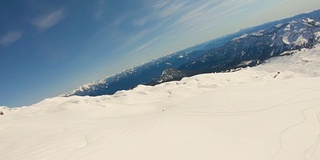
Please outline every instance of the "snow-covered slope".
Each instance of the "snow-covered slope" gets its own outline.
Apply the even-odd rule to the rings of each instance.
[[[237,72],[198,75],[175,82],[164,83],[153,87],[149,86],[141,86],[129,91],[120,91],[115,94],[97,97],[59,97],[48,99],[28,107],[12,109],[6,108],[0,108],[4,113],[0,118],[0,159],[5,160],[38,159],[75,159],[142,160],[146,159],[159,160],[210,160],[214,159],[225,160],[320,160],[320,45],[310,50],[303,49],[292,55],[284,53],[282,57],[272,58],[263,64],[256,67],[242,69]]]

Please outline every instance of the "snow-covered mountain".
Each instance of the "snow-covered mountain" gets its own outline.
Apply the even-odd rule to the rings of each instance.
[[[236,72],[202,74],[182,79],[181,81],[164,83],[154,86],[148,86],[140,85],[132,90],[126,91],[119,91],[115,94],[94,97],[82,96],[58,97],[47,99],[31,106],[19,108],[0,108],[4,115],[0,115],[0,156],[2,160],[41,159],[53,160],[68,159],[114,160],[118,159],[133,160],[150,159],[154,160],[175,159],[192,160],[196,159],[207,160],[217,159],[230,160],[240,159],[251,160],[263,159],[270,160],[320,160],[320,45],[316,45],[310,49],[304,48],[281,53],[282,56],[268,59],[261,65],[243,68]]]
[[[174,80],[179,80],[183,77],[204,73],[219,72],[224,72],[247,66],[254,66],[261,63],[270,57],[277,56],[282,52],[287,51],[304,48],[310,48],[319,42],[320,30],[320,9],[313,12],[299,15],[285,19],[242,30],[236,33],[219,38],[184,50],[152,61],[137,67],[125,71],[119,74],[111,76],[98,82],[85,85],[65,95],[66,96],[78,95],[83,96],[87,95],[92,96],[96,96],[109,94],[113,94],[118,91],[131,89],[141,84],[148,84],[152,85]]]
[[[211,50],[206,54],[179,67],[179,69],[189,76],[202,73],[220,72],[247,66],[254,66],[261,63],[271,57],[278,56],[285,51],[288,51],[305,48],[312,48],[316,44],[320,42],[320,13],[318,18],[306,18],[294,20],[287,23],[281,23],[269,29],[242,35],[242,36],[235,38],[221,47]]]

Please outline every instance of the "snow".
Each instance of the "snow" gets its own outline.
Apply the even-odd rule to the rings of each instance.
[[[0,118],[0,156],[2,160],[39,159],[57,160],[64,159],[75,159],[142,160],[146,159],[159,160],[193,160],[197,159],[206,160],[218,159],[225,160],[265,160],[298,160],[302,159],[319,160],[320,154],[320,46],[310,50],[303,49],[292,55],[273,58],[261,65],[251,68],[244,68],[236,72],[198,75],[175,82],[164,83],[153,87],[141,85],[130,91],[120,91],[113,95],[94,97],[58,97],[47,99],[31,106],[13,109],[7,108],[0,108],[4,113]]]
[[[299,35],[299,37],[295,40],[294,45],[302,46],[303,44],[307,44],[308,42],[308,40],[301,35]]]
[[[292,44],[289,42],[291,41],[289,41],[287,36],[284,36],[282,39],[283,43],[287,44],[288,45]]]
[[[248,61],[243,61],[237,66],[246,66],[252,63],[254,61],[252,60]]]
[[[320,37],[320,32],[317,32],[314,34],[316,38]]]
[[[249,35],[258,36],[263,36],[264,35],[263,32],[265,30],[260,30],[260,31],[252,33]]]
[[[231,40],[234,41],[245,38],[249,35],[247,34],[243,34],[242,36],[234,38],[234,39]]]
[[[317,40],[319,36],[316,34],[319,32],[319,28],[317,24],[317,22],[319,21],[308,18],[304,19],[301,19],[301,22],[293,21],[287,24],[283,24],[283,25],[279,24],[277,25],[278,29],[274,35],[270,35],[271,40],[275,42],[270,45],[271,46],[281,46],[284,44],[288,46],[286,47],[304,47],[310,43],[310,40],[315,38]]]
[[[291,29],[291,25],[289,24],[285,27],[284,31],[290,31]]]
[[[314,20],[310,18],[307,18],[302,21],[310,23],[314,22]]]
[[[283,24],[281,23],[278,24],[274,27],[279,28],[283,26]]]
[[[185,56],[181,55],[177,58],[183,58]]]

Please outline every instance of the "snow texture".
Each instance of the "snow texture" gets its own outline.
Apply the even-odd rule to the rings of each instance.
[[[320,159],[320,46],[309,50],[303,49],[295,53],[271,59],[257,67],[249,68],[244,68],[236,72],[198,75],[175,82],[164,83],[156,86],[141,86],[129,91],[120,91],[115,94],[97,97],[58,97],[47,99],[31,106],[19,108],[0,108],[4,115],[0,116],[0,159],[5,160],[38,159],[58,160],[63,159],[85,159],[98,160],[102,159],[115,160],[193,160],[197,159],[204,160],[220,159],[225,160],[316,160]]]

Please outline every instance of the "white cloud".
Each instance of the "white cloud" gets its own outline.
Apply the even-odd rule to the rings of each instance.
[[[20,39],[22,36],[22,32],[20,31],[10,31],[8,32],[4,35],[1,37],[0,38],[0,44],[3,45],[9,45]]]
[[[64,8],[60,8],[56,10],[52,12],[51,12],[48,14],[35,18],[31,23],[35,26],[42,31],[52,27],[61,21],[65,16],[65,10]]]

